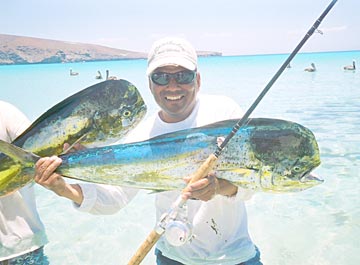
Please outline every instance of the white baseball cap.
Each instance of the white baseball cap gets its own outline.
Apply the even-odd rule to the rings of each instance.
[[[149,75],[157,68],[169,65],[181,66],[189,70],[193,71],[197,69],[197,55],[195,50],[192,46],[187,40],[179,38],[171,37],[167,37],[154,42],[154,43],[148,55],[148,65],[147,69],[146,74]]]

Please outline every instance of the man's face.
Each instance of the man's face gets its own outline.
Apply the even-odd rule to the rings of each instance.
[[[200,84],[200,74],[196,73],[193,81],[188,84],[180,84],[176,81],[174,77],[171,77],[168,84],[164,85],[159,85],[155,83],[149,77],[149,86],[153,95],[155,100],[161,109],[160,114],[161,119],[166,122],[172,123],[181,121],[187,118],[191,113],[196,103],[196,96],[199,90]],[[189,71],[183,67],[175,66],[165,66],[156,69],[153,73],[167,73],[171,74],[176,73],[183,71]]]

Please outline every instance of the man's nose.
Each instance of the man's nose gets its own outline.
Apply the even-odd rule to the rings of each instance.
[[[176,80],[174,79],[176,78],[170,77],[170,79],[168,85],[169,88],[174,88],[178,87],[178,84]]]

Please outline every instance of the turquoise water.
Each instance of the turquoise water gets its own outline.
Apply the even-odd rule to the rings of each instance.
[[[319,186],[302,192],[290,194],[272,194],[258,193],[247,203],[249,218],[249,228],[251,236],[260,249],[264,264],[277,265],[289,264],[316,265],[340,264],[349,265],[360,264],[359,248],[360,228],[359,169],[360,163],[360,71],[345,72],[342,67],[351,63],[353,59],[360,63],[360,51],[356,52],[314,53],[297,55],[291,63],[292,68],[286,69],[253,113],[251,117],[267,117],[287,119],[303,124],[314,132],[320,147],[322,163],[315,171],[326,181]],[[154,196],[143,191],[125,208],[116,214],[109,216],[93,216],[75,211],[67,200],[57,197],[41,187],[36,187],[39,211],[46,226],[50,242],[45,249],[52,264],[125,264],[131,257],[153,227],[156,220],[153,205]],[[0,99],[11,102],[17,106],[33,120],[53,105],[68,96],[99,81],[94,78],[98,69],[105,76],[105,69],[110,69],[110,74],[131,81],[139,88],[151,111],[154,107],[145,76],[146,60],[130,60],[124,61],[85,63],[8,66],[0,66]],[[214,57],[200,58],[199,69],[202,75],[202,91],[217,94],[225,94],[233,98],[245,109],[249,107],[286,58],[288,55],[260,55],[252,56]],[[313,61],[319,70],[313,73],[303,71]],[[151,250],[143,264],[154,264],[154,256]],[[69,68],[81,74],[77,76],[69,76]]]

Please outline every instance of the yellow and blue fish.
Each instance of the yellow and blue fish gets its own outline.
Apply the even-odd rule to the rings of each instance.
[[[38,118],[28,129],[15,140],[12,144],[42,156],[60,155],[63,151],[63,144],[68,143],[72,144],[78,142],[87,147],[102,146],[108,145],[118,140],[125,135],[140,122],[146,113],[146,106],[140,94],[135,86],[126,80],[108,80],[94,85],[84,89],[60,102]],[[0,196],[8,194],[24,186],[32,181],[34,173],[24,170],[24,166],[16,159],[14,160],[0,153]]]
[[[183,177],[193,174],[215,149],[219,138],[229,134],[237,120],[227,120],[201,127],[184,130],[158,136],[149,140],[140,142],[91,148],[73,153],[60,155],[63,161],[62,165],[58,168],[58,172],[67,177],[90,182],[114,185],[133,187],[158,191],[179,190],[185,187]],[[282,193],[300,191],[322,183],[312,172],[320,163],[320,157],[318,145],[314,135],[310,130],[300,124],[284,120],[260,118],[249,119],[228,144],[220,156],[214,169],[218,177],[229,181],[243,188],[258,191]],[[0,150],[13,158],[21,162],[24,174],[34,173],[33,167],[39,156],[15,147],[8,143],[0,142]]]

